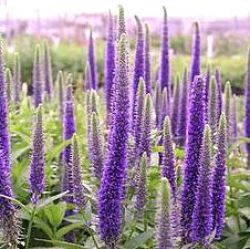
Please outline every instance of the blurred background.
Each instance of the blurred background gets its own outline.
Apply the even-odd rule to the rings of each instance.
[[[225,81],[229,79],[232,81],[233,90],[237,93],[241,93],[243,89],[245,56],[250,40],[250,0],[164,0],[145,1],[141,0],[126,0],[122,1],[108,0],[66,0],[62,1],[42,0],[0,0],[0,31],[7,41],[9,54],[18,51],[21,55],[23,71],[23,80],[29,83],[33,57],[32,49],[36,43],[42,39],[47,39],[51,45],[54,75],[59,70],[71,71],[81,77],[84,67],[90,27],[93,29],[96,46],[96,51],[99,69],[99,83],[103,83],[103,63],[107,22],[107,14],[110,9],[113,14],[117,14],[117,7],[120,3],[124,6],[127,19],[127,27],[130,35],[131,55],[133,54],[136,27],[134,17],[135,13],[145,22],[149,24],[151,35],[152,54],[153,60],[157,61],[159,57],[160,39],[162,15],[163,15],[162,6],[166,6],[169,19],[169,31],[171,42],[172,70],[180,72],[190,58],[192,34],[192,25],[194,21],[199,21],[201,29],[203,58],[203,66],[210,62],[214,68],[221,67],[222,76]],[[153,69],[157,72],[157,66]],[[9,64],[11,68],[11,59]]]

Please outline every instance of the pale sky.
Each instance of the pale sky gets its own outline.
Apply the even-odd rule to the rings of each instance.
[[[117,7],[121,3],[125,8],[126,16],[132,16],[136,14],[140,16],[146,16],[161,17],[162,13],[162,9],[161,6],[166,5],[169,17],[184,17],[216,19],[239,17],[245,17],[250,16],[250,0],[4,0],[7,1],[8,11],[11,17],[26,18],[36,18],[38,10],[41,17],[51,17],[61,15],[67,13],[71,14],[84,12],[89,13],[107,12],[109,9],[116,13]],[[1,15],[4,11],[3,7],[0,8],[0,13]]]

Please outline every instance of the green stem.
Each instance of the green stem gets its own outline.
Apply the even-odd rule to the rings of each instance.
[[[27,237],[25,248],[26,249],[30,248],[29,247],[30,240],[32,227],[33,222],[35,214],[36,209],[36,205],[34,205],[32,209],[32,211],[30,219],[28,228]]]
[[[144,232],[148,231],[147,230],[148,224],[147,217],[147,213],[145,209],[144,216]]]

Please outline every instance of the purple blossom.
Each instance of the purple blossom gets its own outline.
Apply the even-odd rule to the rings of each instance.
[[[94,174],[98,179],[101,179],[102,177],[103,165],[104,158],[103,160],[103,155],[102,140],[101,131],[97,114],[94,112],[93,112],[91,117],[90,144],[90,157],[92,162]]]
[[[40,198],[45,188],[45,184],[44,165],[45,164],[44,157],[44,147],[43,128],[42,107],[41,103],[37,109],[37,111],[34,129],[33,134],[32,148],[32,152],[30,168],[30,190],[32,195],[31,200],[32,202],[36,204]]]
[[[201,53],[200,36],[199,25],[197,22],[193,25],[195,26],[195,31],[193,41],[193,45],[192,60],[191,71],[190,78],[191,82],[193,82],[196,76],[200,75],[201,71],[201,63],[200,61]]]
[[[10,162],[10,136],[8,124],[8,104],[6,88],[6,84],[4,68],[3,47],[3,42],[1,39],[0,44],[0,107],[1,105],[0,112],[0,177],[0,194],[9,197],[13,197],[11,185],[11,180],[10,173],[11,175]],[[19,234],[20,236],[19,222],[16,209],[12,202],[10,200],[0,196],[0,226],[2,227],[3,231],[4,240],[11,246],[15,248],[18,244]]]
[[[180,102],[180,113],[178,122],[178,126],[177,137],[178,135],[177,143],[181,146],[185,146],[186,140],[187,122],[188,103],[189,98],[188,97],[188,91],[189,93],[188,87],[188,83],[187,68],[185,68],[182,83],[181,95]]]
[[[120,236],[122,221],[123,218],[122,203],[124,196],[124,186],[126,177],[127,159],[127,153],[130,124],[130,110],[129,83],[128,60],[127,43],[125,34],[122,34],[118,45],[116,73],[116,84],[115,95],[117,96],[115,99],[113,127],[110,131],[113,134],[109,135],[108,149],[104,166],[104,170],[99,195],[99,221],[101,237],[108,248],[114,249]]]
[[[210,77],[211,79],[210,70],[210,66],[208,63],[207,68],[207,69],[205,77],[205,121],[207,124],[209,119],[208,115],[209,105],[210,87]]]
[[[230,82],[226,82],[225,89],[225,104],[224,109],[225,107],[225,113],[227,121],[227,127],[228,143],[231,144],[232,142],[232,136],[231,132],[232,128],[232,122],[231,124],[232,118],[232,91]]]
[[[182,234],[182,239],[184,243],[189,243],[191,240],[190,236],[192,219],[192,215],[194,206],[196,189],[197,189],[198,174],[200,157],[200,150],[202,143],[203,134],[204,128],[204,83],[202,77],[197,76],[192,84],[190,95],[189,113],[189,117],[187,131],[187,142],[185,163],[184,174],[184,180],[181,203],[182,202],[181,218]]]
[[[97,89],[98,85],[98,81],[97,68],[95,56],[95,50],[93,38],[92,29],[90,31],[89,37],[88,54],[88,60],[90,68],[91,76],[91,85],[92,89]]]
[[[156,121],[156,126],[159,127],[160,127],[161,119],[161,107],[162,103],[160,102],[162,102],[161,89],[160,85],[159,85],[157,81],[156,85],[155,94],[155,101],[154,99],[155,105]]]
[[[177,77],[174,90],[173,102],[172,104],[171,121],[172,133],[175,138],[177,135],[178,122],[180,109],[180,104],[183,104],[181,103],[180,102],[180,81],[179,77]]]
[[[119,41],[122,34],[126,34],[126,25],[125,20],[124,9],[122,5],[117,6],[119,7],[118,22],[117,40]]]
[[[250,138],[250,49],[249,47],[248,53],[247,70],[246,82],[245,95],[246,96],[245,103],[245,136],[248,138]],[[247,161],[248,159],[247,164],[248,168],[250,169],[250,143],[246,143]]]
[[[7,88],[6,86],[7,90],[7,95],[8,103],[10,104],[12,100],[12,92],[13,80],[11,72],[12,71],[8,68],[6,68],[5,73],[6,84]]]
[[[161,179],[160,187],[158,193],[157,204],[156,225],[157,225],[156,236],[156,248],[159,249],[173,249],[173,245],[171,235],[172,231],[171,230],[171,206],[170,189],[168,181],[165,177]]]
[[[41,49],[39,45],[37,45],[35,50],[33,68],[33,93],[34,103],[35,107],[38,107],[40,103],[41,105],[43,101],[43,79],[42,64]]]
[[[162,175],[163,177],[167,177],[171,187],[171,192],[174,199],[176,199],[177,191],[176,173],[175,164],[175,157],[172,139],[171,128],[170,120],[168,116],[165,118],[164,125],[163,139],[164,151],[163,156]]]
[[[72,85],[68,85],[66,93],[66,97],[64,105],[64,109],[63,128],[63,135],[64,141],[71,140],[76,131],[76,125],[74,109],[74,103],[72,89]],[[63,191],[69,191],[69,194],[72,195],[73,193],[73,181],[72,160],[72,144],[68,144],[65,148],[63,152],[63,163],[64,169],[63,180],[62,185],[63,183]],[[68,202],[73,203],[73,196],[65,196],[65,200]]]
[[[168,27],[167,12],[165,7],[163,7],[164,14],[163,25],[162,35],[161,50],[161,61],[160,66],[161,64],[160,75],[160,81],[161,89],[162,91],[165,87],[167,90],[168,98],[170,98],[170,65],[169,50],[169,46]]]
[[[144,72],[144,76],[146,88],[146,93],[151,93],[151,65],[150,48],[150,37],[148,24],[146,24],[145,27],[145,36],[144,53]]]
[[[72,163],[74,184],[73,186],[74,198],[74,202],[77,208],[77,210],[83,210],[85,206],[86,202],[84,194],[83,180],[82,169],[81,160],[79,151],[79,147],[77,139],[76,134],[73,135],[72,144],[72,151],[73,149],[72,158]]]
[[[92,85],[91,72],[89,63],[87,60],[85,70],[85,89],[88,91],[92,89]]]
[[[115,42],[114,23],[113,17],[110,11],[109,13],[109,21],[107,39],[106,47],[105,64],[105,87],[106,99],[107,113],[109,114],[112,110],[112,102],[114,86],[115,64]]]
[[[227,158],[227,131],[226,116],[222,113],[220,120],[219,126],[218,137],[218,150],[216,156],[215,162],[215,166],[213,171],[212,194],[212,213],[213,219],[212,230],[216,229],[216,238],[220,240],[224,226],[224,221],[226,206],[226,178],[227,168],[226,164]]]
[[[205,128],[202,146],[201,148],[200,161],[199,173],[197,190],[195,198],[195,203],[193,211],[192,220],[192,242],[198,242],[203,245],[206,246],[208,242],[208,238],[211,232],[212,218],[212,208],[211,204],[212,198],[212,181],[211,183],[212,177],[211,178],[212,170],[212,151],[211,130],[208,124]]]
[[[145,207],[146,209],[147,197],[147,167],[148,167],[147,162],[147,160],[148,162],[146,153],[144,153],[140,161],[140,171],[138,179],[135,204],[136,213],[136,217],[139,218],[143,218]]]
[[[51,101],[52,99],[53,90],[52,89],[53,85],[52,70],[51,63],[51,59],[49,47],[48,43],[45,40],[44,45],[44,62],[43,60],[44,68],[44,89],[47,94],[48,100]]]

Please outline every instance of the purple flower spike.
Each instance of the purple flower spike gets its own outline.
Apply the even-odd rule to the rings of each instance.
[[[89,38],[88,55],[88,60],[90,68],[91,76],[91,85],[92,89],[97,89],[98,85],[97,64],[96,66],[95,51],[94,42],[93,38],[92,29],[90,31]]]
[[[226,82],[225,89],[225,104],[224,109],[225,107],[225,113],[227,120],[227,130],[228,140],[228,144],[231,144],[232,142],[232,133],[231,135],[232,127],[232,95],[232,91],[230,82]]]
[[[169,50],[169,46],[168,27],[167,12],[165,7],[163,7],[164,14],[163,27],[162,34],[161,53],[161,62],[160,77],[160,81],[161,89],[162,91],[165,87],[167,89],[168,99],[170,98],[170,65]]]
[[[144,52],[145,56],[144,67],[144,76],[146,88],[146,93],[151,93],[151,64],[150,47],[150,37],[148,24],[146,24],[145,27],[145,39]]]
[[[92,89],[92,85],[91,72],[89,63],[87,60],[85,70],[85,89],[88,91]]]
[[[248,138],[250,138],[250,48],[249,46],[248,54],[247,69],[246,84],[245,93],[246,97],[245,102],[245,136]],[[247,161],[247,166],[249,170],[250,168],[250,143],[246,143]]]
[[[163,159],[162,172],[162,176],[168,178],[171,188],[171,192],[174,199],[176,199],[177,191],[176,173],[175,164],[175,157],[172,139],[171,128],[169,117],[168,116],[165,118],[164,125],[163,142],[164,148]]]
[[[44,87],[45,87],[44,89],[47,95],[49,101],[53,100],[52,99],[53,89],[52,90],[53,84],[52,72],[51,59],[50,52],[48,43],[45,40],[44,45],[44,65],[44,80],[45,82]]]
[[[121,37],[122,34],[126,34],[126,25],[125,20],[124,9],[122,5],[117,6],[119,7],[118,22],[117,40],[119,41]]]
[[[0,40],[0,107],[1,105],[0,112],[0,171],[0,194],[10,197],[13,197],[10,174],[11,174],[10,163],[10,136],[8,124],[8,103],[6,89],[6,84],[4,68],[3,47],[3,42],[4,41]],[[3,230],[3,238],[11,247],[16,248],[18,247],[20,231],[19,226],[19,221],[17,217],[17,212],[15,207],[12,202],[8,199],[0,197],[0,225]]]
[[[192,218],[192,242],[197,242],[204,246],[208,245],[208,238],[211,232],[212,218],[212,208],[211,204],[212,200],[212,184],[211,180],[212,170],[212,151],[211,130],[208,124],[205,128],[202,146],[201,148],[200,163],[198,182],[194,208]]]
[[[212,194],[212,212],[213,220],[212,229],[216,231],[216,238],[220,240],[224,226],[224,221],[226,206],[226,181],[227,165],[226,167],[227,159],[227,131],[226,116],[222,113],[220,120],[218,135],[218,150],[216,156],[215,163],[215,167],[213,171]]]
[[[200,150],[202,143],[204,127],[204,83],[202,77],[198,76],[199,77],[195,77],[190,94],[189,115],[188,125],[187,132],[187,144],[184,173],[184,180],[181,203],[182,202],[181,218],[182,234],[182,239],[184,243],[188,243],[191,241],[190,232],[191,234],[192,215],[194,206],[196,189],[197,189],[198,173],[200,163]]]
[[[73,136],[76,132],[76,125],[74,109],[74,103],[72,91],[72,85],[68,85],[66,93],[66,97],[64,105],[64,109],[63,128],[63,137],[65,141],[72,139]],[[63,191],[69,191],[69,194],[73,195],[73,183],[72,178],[73,180],[72,161],[72,144],[68,144],[70,145],[67,145],[63,152],[63,163],[64,167],[63,182],[62,181],[63,187]],[[65,200],[70,203],[73,203],[73,196],[67,196],[66,195]]]
[[[13,59],[13,82],[14,90],[13,94],[14,98],[14,102],[17,109],[19,108],[20,102],[20,94],[22,81],[21,80],[21,67],[20,58],[18,53],[15,53]]]
[[[138,17],[136,15],[135,17],[137,24],[137,30],[138,28],[137,35],[137,41],[135,57],[134,71],[133,80],[133,115],[134,119],[133,122],[135,122],[136,116],[136,104],[137,106],[136,98],[137,90],[139,82],[141,77],[144,77],[144,37],[142,25]]]
[[[159,249],[173,249],[173,245],[171,235],[171,213],[170,215],[171,210],[171,206],[170,187],[168,181],[166,178],[162,178],[161,181],[159,190],[158,194],[157,207],[156,222],[157,226],[156,235],[156,248]]]
[[[162,130],[163,128],[164,121],[166,116],[168,116],[170,113],[170,101],[168,97],[169,95],[167,91],[167,88],[164,88],[162,93],[161,96],[161,112],[160,117],[161,115],[160,119],[159,130]]]
[[[180,82],[179,75],[176,80],[174,91],[173,101],[172,105],[171,120],[172,133],[175,138],[177,136],[178,128],[178,123],[180,107],[180,104],[183,104],[181,103],[180,102]]]
[[[35,107],[38,107],[40,103],[41,105],[43,101],[43,77],[42,62],[41,49],[39,45],[37,45],[35,51],[33,67],[33,89],[34,103]]]
[[[196,76],[200,75],[201,71],[201,61],[200,63],[201,57],[201,52],[200,37],[199,24],[196,22],[195,24],[194,22],[195,30],[193,41],[193,47],[192,58],[191,73],[190,78],[191,82],[193,82]]]
[[[215,77],[217,85],[218,100],[217,115],[218,116],[217,118],[217,122],[219,125],[220,116],[222,112],[222,106],[223,102],[222,93],[222,86],[221,77],[219,69],[216,69],[215,73]]]
[[[210,88],[210,77],[211,79],[210,70],[210,66],[208,63],[207,68],[207,69],[205,77],[205,122],[208,123],[209,121],[208,112],[209,108],[209,104]]]
[[[79,150],[79,147],[76,135],[75,133],[72,140],[72,151],[73,149],[72,158],[72,162],[74,185],[73,184],[74,198],[74,202],[76,206],[77,210],[83,210],[85,206],[86,202],[85,198],[84,193],[83,181],[82,168]]]
[[[109,114],[112,110],[112,103],[114,86],[115,66],[115,42],[114,23],[113,17],[110,11],[109,13],[109,21],[107,39],[106,47],[105,64],[105,87],[106,99],[107,113]]]
[[[128,61],[127,42],[125,34],[122,34],[118,45],[116,75],[116,85],[115,94],[116,96],[114,105],[114,116],[113,125],[111,130],[112,134],[109,134],[108,149],[104,166],[104,170],[99,195],[99,222],[101,238],[105,243],[108,248],[116,249],[117,242],[120,236],[123,216],[122,204],[124,196],[124,192],[127,166],[127,153],[130,124],[130,112],[129,82]]]
[[[151,136],[153,124],[153,119],[152,115],[153,109],[152,111],[153,106],[152,101],[150,94],[148,94],[146,95],[145,104],[145,111],[143,123],[142,132],[141,142],[140,144],[141,148],[140,157],[145,151],[148,158],[148,162],[150,162],[151,150]]]
[[[43,126],[42,109],[42,105],[40,104],[37,109],[36,119],[33,133],[32,152],[30,168],[30,190],[32,195],[31,200],[35,205],[39,200],[42,195],[44,190],[45,190],[45,185],[44,164],[45,164],[44,157],[44,147]]]
[[[90,155],[93,167],[94,175],[99,179],[103,178],[102,177],[103,165],[103,153],[102,140],[101,131],[97,114],[94,112],[93,112],[91,117],[91,121],[90,140]]]
[[[159,127],[160,127],[161,119],[161,109],[162,103],[161,88],[159,84],[158,85],[158,81],[156,84],[155,95],[155,100],[154,98],[155,105],[156,121],[156,126]]]
[[[143,218],[144,214],[144,211],[146,207],[147,199],[147,166],[148,168],[147,161],[147,156],[145,152],[142,157],[140,162],[141,166],[140,165],[140,170],[138,182],[136,197],[135,203],[136,215],[137,218]]]
[[[177,141],[178,145],[184,147],[186,143],[186,139],[187,123],[188,102],[189,101],[188,92],[189,92],[188,87],[188,81],[187,68],[185,68],[183,77],[182,84],[180,106],[180,113],[178,123],[177,137]]]

